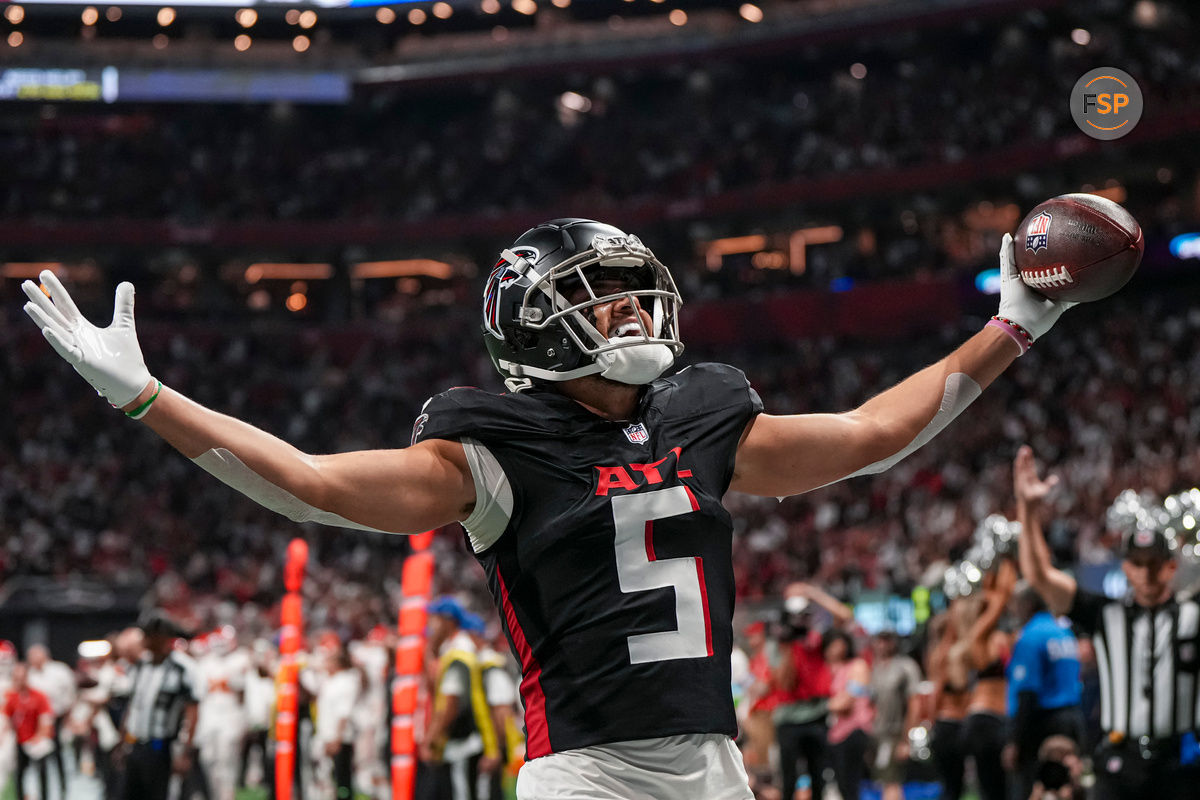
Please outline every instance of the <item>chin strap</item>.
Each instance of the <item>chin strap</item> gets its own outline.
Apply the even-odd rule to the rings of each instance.
[[[505,381],[506,385],[513,380],[520,382],[522,378],[531,383],[530,379],[537,379],[555,382],[560,382],[590,375],[599,374],[603,368],[599,365],[594,363],[568,371],[553,371],[519,364],[503,360],[498,360],[499,365],[512,376]]]

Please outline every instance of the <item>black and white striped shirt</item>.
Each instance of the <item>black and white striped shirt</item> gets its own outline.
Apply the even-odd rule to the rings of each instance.
[[[1142,607],[1127,600],[1114,600],[1079,589],[1069,615],[1079,633],[1091,636],[1095,649],[1101,687],[1101,727],[1107,733],[1119,733],[1131,738],[1163,739],[1197,729],[1200,719],[1200,606],[1195,599],[1169,601],[1153,608]]]
[[[125,730],[128,736],[138,741],[161,740],[173,740],[178,734],[186,705],[200,701],[201,687],[196,663],[189,656],[173,650],[160,664],[155,664],[148,653],[134,667],[131,678],[131,693],[125,719]]]

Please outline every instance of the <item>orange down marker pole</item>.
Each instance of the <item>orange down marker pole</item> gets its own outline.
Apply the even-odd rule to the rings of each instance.
[[[422,676],[427,606],[431,593],[434,562],[432,553],[428,552],[434,533],[430,531],[410,539],[414,552],[405,559],[402,576],[402,601],[399,615],[396,654],[396,674],[392,689],[392,748],[391,771],[393,800],[412,800],[414,794],[416,767],[415,719]]]
[[[284,575],[286,592],[281,607],[280,664],[277,681],[276,724],[276,800],[292,800],[294,768],[296,761],[298,694],[298,666],[295,654],[299,651],[303,624],[301,591],[308,554],[308,545],[303,539],[296,538],[289,543]]]

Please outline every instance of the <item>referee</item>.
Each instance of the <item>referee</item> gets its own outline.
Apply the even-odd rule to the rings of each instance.
[[[1139,529],[1124,538],[1122,566],[1131,590],[1126,600],[1114,600],[1079,589],[1074,578],[1053,567],[1039,517],[1044,500],[1058,480],[1053,476],[1043,481],[1038,477],[1030,447],[1021,447],[1014,464],[1014,486],[1019,520],[1024,528],[1019,540],[1019,561],[1026,580],[1040,593],[1053,613],[1068,615],[1081,635],[1092,636],[1101,680],[1101,725],[1105,734],[1095,754],[1096,800],[1178,800],[1200,796],[1200,764],[1195,760],[1194,747],[1184,747],[1185,739],[1191,742],[1198,727],[1200,607],[1195,599],[1176,599],[1171,586],[1177,567],[1167,535],[1160,529]]]
[[[123,725],[127,749],[123,798],[127,800],[166,800],[173,775],[183,777],[191,773],[195,758],[193,740],[200,694],[196,664],[191,658],[174,648],[174,641],[184,635],[183,631],[162,611],[151,611],[139,624],[145,636],[145,652],[133,668],[130,680],[131,694]]]

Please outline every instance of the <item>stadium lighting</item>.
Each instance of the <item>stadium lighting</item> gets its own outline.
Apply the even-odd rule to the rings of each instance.
[[[562,9],[568,8],[571,4],[571,0],[551,0],[552,4],[556,7]]]
[[[169,44],[169,38],[166,34],[158,33],[152,39],[152,46],[157,50],[162,50],[167,48]]]
[[[739,9],[739,15],[745,20],[752,23],[757,23],[762,21],[764,15],[762,9],[758,6],[751,3],[745,3]]]
[[[311,44],[311,41],[307,35],[297,35],[292,42],[293,50],[299,53],[302,53],[308,50]]]
[[[480,7],[483,12],[487,14],[496,14],[502,9],[499,0],[482,0]]]
[[[12,31],[7,38],[7,42],[10,47],[16,48],[22,45],[24,41],[24,35],[19,31]]]
[[[114,23],[118,21],[122,18],[122,11],[120,7],[112,6],[106,10],[105,16],[108,21]]]
[[[530,17],[537,12],[537,5],[535,0],[512,0],[511,5],[514,11]]]
[[[1169,250],[1176,258],[1183,259],[1195,258],[1200,259],[1200,233],[1185,233],[1172,238],[1169,244]]]
[[[559,99],[560,104],[565,108],[580,113],[585,113],[591,110],[592,106],[592,101],[582,94],[572,91],[567,91],[562,94]]]
[[[247,50],[251,47],[252,43],[251,37],[245,34],[239,34],[234,40],[234,48],[240,52],[243,52]]]
[[[420,25],[427,21],[427,15],[425,11],[419,8],[413,8],[408,12],[407,17],[408,22],[413,25]]]
[[[351,279],[358,280],[377,278],[391,278],[421,276],[443,279],[450,279],[454,272],[450,264],[432,259],[406,259],[402,260],[363,262],[354,264],[351,268]]]
[[[245,270],[244,277],[246,283],[254,284],[262,280],[291,280],[295,281],[318,280],[325,280],[331,278],[333,274],[333,266],[329,263],[298,263],[276,262],[251,263]]]
[[[164,7],[159,10],[157,14],[157,22],[162,27],[170,26],[176,20],[176,13],[174,9],[169,7]]]
[[[297,9],[289,9],[285,14],[285,21],[290,25],[295,25],[299,23],[301,12]]]
[[[8,279],[36,279],[43,270],[51,270],[61,277],[66,274],[66,266],[60,262],[8,262],[0,266],[0,277]]]
[[[976,275],[974,283],[976,288],[980,293],[988,295],[998,295],[1000,291],[1001,281],[1001,274],[999,268],[992,268],[980,272]]]
[[[440,19],[447,19],[451,17],[453,13],[453,7],[447,2],[440,1],[433,4],[432,9],[431,9],[434,16]]]
[[[91,26],[97,24],[99,17],[99,12],[95,7],[89,6],[84,9],[81,15],[82,23],[86,26]]]
[[[25,15],[24,8],[19,5],[10,5],[5,10],[5,17],[9,23],[15,25],[20,24],[23,20]]]
[[[1133,19],[1135,24],[1144,28],[1149,28],[1156,27],[1160,20],[1159,8],[1153,0],[1139,0],[1135,5],[1133,11]]]
[[[668,16],[669,21],[676,26],[683,26],[687,24],[688,20],[688,15],[683,9],[673,9]]]
[[[860,62],[856,62],[849,68],[850,75],[857,80],[861,80],[865,78],[867,74],[867,67]]]
[[[237,11],[235,17],[239,25],[247,29],[253,27],[258,20],[258,15],[255,10],[248,8],[244,8]]]
[[[309,29],[315,26],[318,18],[317,13],[311,10],[307,10],[299,14],[298,23],[301,28]]]
[[[376,12],[375,16],[377,21],[382,24],[390,24],[396,21],[396,14],[391,8],[381,7]]]
[[[1087,46],[1091,40],[1091,33],[1085,29],[1077,28],[1071,31],[1071,40],[1076,44],[1080,46]]]

